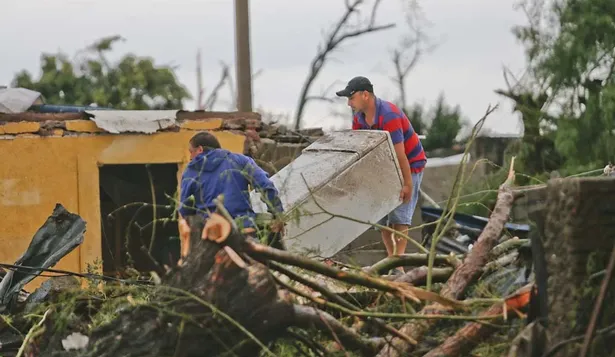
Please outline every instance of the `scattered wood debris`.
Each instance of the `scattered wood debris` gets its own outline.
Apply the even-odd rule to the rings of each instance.
[[[541,288],[536,279],[531,238],[519,238],[504,234],[516,193],[512,188],[514,172],[511,166],[508,178],[500,187],[496,205],[491,216],[468,252],[437,253],[432,258],[433,266],[429,268],[430,254],[410,254],[387,258],[369,267],[341,266],[311,259],[267,246],[242,234],[228,217],[223,205],[209,222],[190,217],[182,226],[182,261],[161,276],[155,274],[149,279],[120,280],[91,274],[69,274],[51,267],[82,242],[85,222],[59,205],[36,235],[23,257],[13,264],[4,264],[0,293],[2,313],[0,323],[0,356],[220,356],[228,354],[239,356],[321,356],[339,353],[349,356],[493,356],[528,357],[538,355],[557,345],[547,339],[542,312],[537,309]],[[42,272],[66,275],[51,278],[29,295],[22,291],[24,285]],[[402,275],[385,275],[399,266],[413,267]],[[612,330],[598,326],[593,335],[609,334]],[[604,276],[611,276],[613,271],[605,271]]]

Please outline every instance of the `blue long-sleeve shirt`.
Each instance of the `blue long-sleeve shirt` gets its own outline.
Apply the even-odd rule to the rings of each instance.
[[[276,188],[266,172],[256,164],[253,159],[245,155],[233,153],[223,149],[211,149],[195,157],[188,165],[182,176],[179,213],[184,217],[189,215],[202,214],[206,218],[210,212],[215,212],[216,208],[214,201],[221,193],[224,198],[224,205],[234,219],[242,217],[237,224],[243,227],[254,227],[253,220],[255,214],[250,204],[249,184],[260,193],[263,200],[267,205],[269,211],[275,215],[283,212],[283,207]],[[190,196],[194,196],[194,204],[188,206],[187,202]]]

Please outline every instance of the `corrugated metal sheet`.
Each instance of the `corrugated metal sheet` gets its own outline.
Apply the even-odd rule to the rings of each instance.
[[[110,133],[136,132],[150,134],[171,127],[175,124],[178,110],[91,110],[85,112],[92,117],[91,120],[95,121],[96,125],[100,128]]]
[[[426,167],[432,168],[446,166],[456,165],[460,165],[464,154],[463,153],[444,157],[430,157],[427,162]],[[471,161],[471,156],[469,153],[468,156],[467,162]]]
[[[21,113],[26,111],[34,104],[38,104],[42,103],[41,98],[41,94],[38,92],[23,88],[0,88],[0,113]]]

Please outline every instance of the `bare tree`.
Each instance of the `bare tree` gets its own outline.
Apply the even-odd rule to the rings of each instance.
[[[221,67],[221,71],[220,78],[211,91],[207,99],[203,100],[205,92],[202,79],[202,69],[201,65],[202,61],[200,48],[198,51],[197,49],[196,64],[197,88],[197,95],[196,110],[203,110],[207,109],[211,110],[216,103],[220,91],[229,80],[230,80],[229,67],[226,63],[220,61]]]
[[[360,22],[359,26],[353,26],[349,23],[353,17],[359,17],[361,13],[360,8],[365,4],[365,0],[345,0],[346,10],[326,37],[324,41],[319,47],[317,53],[311,62],[310,70],[302,87],[299,98],[297,108],[295,112],[295,130],[299,129],[306,104],[311,100],[321,100],[332,101],[324,95],[318,96],[310,96],[309,94],[311,87],[323,68],[332,52],[336,49],[345,41],[365,34],[393,28],[395,24],[376,25],[375,19],[381,0],[375,0],[369,18]]]
[[[229,72],[229,77],[227,81],[228,86],[231,100],[229,106],[229,111],[233,111],[237,110],[237,92],[235,88],[234,83],[235,83],[232,78],[232,76]],[[252,81],[254,84],[254,81],[258,76],[262,74],[263,70],[259,68],[259,70],[253,73],[252,76]]]
[[[229,110],[233,111],[237,109],[237,94],[234,85],[233,78],[231,74],[230,67],[226,62],[220,61],[221,70],[219,79],[208,95],[207,99],[204,99],[205,89],[203,86],[201,62],[202,62],[200,48],[197,53],[196,76],[197,74],[197,101],[196,106],[197,110],[212,110],[213,108],[218,102],[221,92],[225,86],[228,86],[230,93],[230,99]],[[252,76],[252,80],[256,79],[256,77],[262,73],[262,70],[257,70]]]
[[[417,64],[424,54],[432,51],[436,46],[424,31],[425,20],[417,0],[410,1],[402,0],[404,5],[405,19],[409,30],[400,40],[398,47],[391,51],[391,60],[395,69],[395,75],[391,78],[398,88],[399,92],[399,103],[404,110],[408,109],[406,86],[406,81],[407,77]]]
[[[221,67],[221,72],[220,77],[217,83],[213,88],[203,106],[203,110],[204,109],[212,110],[218,98],[220,90],[224,87],[224,85],[230,81],[230,70],[228,65],[224,62],[220,62]]]

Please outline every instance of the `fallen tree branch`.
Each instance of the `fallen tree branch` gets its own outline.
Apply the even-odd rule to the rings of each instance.
[[[469,285],[475,281],[482,272],[484,267],[488,260],[490,252],[496,244],[509,217],[513,201],[515,197],[511,188],[514,182],[514,156],[510,164],[509,174],[506,180],[499,188],[496,204],[488,222],[479,237],[476,243],[463,262],[453,273],[441,290],[441,294],[448,298],[459,299],[465,292]],[[385,346],[379,353],[377,357],[399,357],[409,355],[415,347],[399,339],[394,338],[389,345]],[[425,333],[435,324],[435,320],[415,320],[403,326],[400,331],[418,341],[422,338]],[[434,314],[439,314],[443,313],[443,307],[436,303],[424,307],[418,314],[426,314],[430,312]]]
[[[457,308],[464,309],[465,305],[452,299],[441,298],[441,295],[411,286],[407,284],[388,281],[384,279],[369,275],[363,272],[357,273],[346,271],[303,257],[295,255],[291,253],[253,242],[246,242],[246,253],[255,259],[264,262],[271,260],[305,269],[312,271],[343,282],[380,290],[386,292],[418,302],[422,300],[439,301],[441,304]]]
[[[493,248],[500,236],[505,224],[508,220],[514,199],[510,186],[514,183],[514,164],[515,158],[513,157],[510,164],[509,174],[506,181],[500,186],[495,207],[486,226],[482,232],[473,248],[468,254],[465,260],[455,271],[443,289],[442,294],[459,299],[458,298],[462,296],[469,285],[474,282],[481,272],[483,267],[488,261],[489,253]]]
[[[409,271],[402,275],[396,277],[394,281],[402,282],[418,286],[424,285],[426,283],[428,272],[428,266],[422,266],[413,269]],[[453,268],[433,268],[432,271],[432,278],[434,282],[444,282],[450,277],[453,272]]]
[[[307,278],[305,278],[294,272],[275,263],[270,263],[271,269],[276,270],[287,276],[291,279],[321,293],[325,297],[346,308],[355,311],[360,311],[360,308],[343,298],[339,295],[332,292]],[[367,317],[366,320],[381,329],[412,344],[416,344],[416,342],[401,333],[396,329],[386,324],[382,319]]]
[[[517,290],[513,294],[509,295],[500,302],[494,304],[488,309],[479,315],[484,316],[500,315],[501,318],[491,321],[488,324],[475,322],[469,323],[457,331],[454,335],[449,337],[435,349],[427,353],[422,357],[436,357],[443,356],[452,357],[469,355],[472,350],[496,331],[498,327],[495,323],[502,323],[508,319],[508,310],[518,311],[528,305],[533,285],[530,284],[522,287]],[[512,314],[513,317],[520,316],[520,313]]]
[[[124,284],[135,284],[152,285],[151,281],[147,280],[131,279],[124,279],[96,274],[88,273],[83,274],[65,270],[48,268],[33,267],[21,265],[8,264],[0,263],[0,268],[4,268],[8,270],[17,271],[34,276],[45,277],[50,277],[73,276],[88,279],[92,279],[118,282]],[[42,271],[43,272],[54,273],[52,274],[38,273]]]
[[[520,247],[529,243],[529,239],[519,239],[518,237],[514,237],[501,243],[492,249],[491,253],[490,253],[492,257],[498,257],[509,252],[509,251]]]
[[[449,337],[441,344],[436,348],[427,353],[422,357],[436,357],[445,356],[449,357],[462,356],[469,356],[471,351],[479,344],[483,341],[497,329],[494,323],[503,321],[505,319],[501,318],[487,324],[478,322],[469,323],[457,331],[454,335]],[[483,316],[503,315],[504,311],[503,304],[495,304],[481,314]]]
[[[520,254],[517,251],[513,251],[508,254],[504,255],[500,257],[495,260],[489,262],[484,266],[483,271],[483,275],[489,274],[501,268],[503,268],[515,262]]]
[[[484,316],[460,315],[440,315],[434,314],[430,315],[420,314],[391,313],[367,311],[356,311],[311,295],[277,279],[278,283],[279,284],[289,291],[299,296],[301,296],[315,303],[328,308],[334,309],[342,313],[352,316],[364,318],[377,317],[395,319],[430,319],[472,321],[488,320],[498,318],[500,315]]]
[[[369,343],[367,338],[363,338],[360,334],[349,327],[343,325],[325,311],[310,307],[312,309],[321,317],[325,317],[321,321],[325,324],[313,326],[325,332],[330,332],[334,340],[343,348],[343,344],[342,340],[350,341],[350,346],[346,346],[352,350],[358,350],[368,357],[373,355],[378,350],[372,350],[368,347]],[[278,279],[276,280],[280,286],[297,295],[302,296],[316,303],[329,307],[334,304],[328,304],[322,299],[313,297],[288,284],[285,283]],[[305,327],[305,323],[301,320],[305,317],[295,315],[295,320],[293,323],[294,326]],[[344,336],[350,336],[350,340],[342,337],[341,341],[337,333],[341,330]],[[307,306],[294,304],[295,308],[303,308]],[[334,320],[338,323],[330,323],[331,320]],[[332,329],[332,325],[337,327]]]
[[[415,253],[411,254],[397,255],[386,257],[365,270],[367,272],[373,274],[382,274],[385,272],[400,266],[418,266],[427,264],[429,256],[428,254]],[[439,265],[444,264],[450,264],[451,256],[447,255],[437,255],[435,258],[434,263]]]
[[[329,354],[326,348],[315,341],[294,331],[288,330],[285,333],[289,338],[297,340],[317,354],[318,357],[324,357]],[[311,357],[310,355],[302,354],[307,357]]]
[[[462,157],[451,192],[446,205],[432,235],[431,244],[429,251],[429,258],[428,267],[429,271],[426,284],[426,289],[431,291],[431,271],[433,267],[436,253],[436,248],[438,244],[438,240],[443,237],[444,233],[448,231],[449,227],[456,225],[454,218],[460,196],[462,183],[465,177],[466,164],[469,159],[470,147],[482,128],[483,125],[489,115],[497,109],[498,105],[493,106],[489,105],[484,114],[474,126]]]
[[[40,331],[44,331],[44,324],[47,317],[51,310],[47,309],[43,315],[41,319],[36,325],[32,326],[24,338],[23,342],[20,347],[15,357],[21,357],[24,353],[30,342],[34,339],[40,335]]]
[[[339,321],[327,313],[311,307],[299,305],[294,305],[295,326],[303,328],[316,328],[322,331],[328,331],[333,335],[338,337],[343,344],[352,349],[359,350],[366,356],[373,356],[385,343],[384,339],[380,338],[374,338],[368,339],[364,338],[356,332],[340,323]]]

